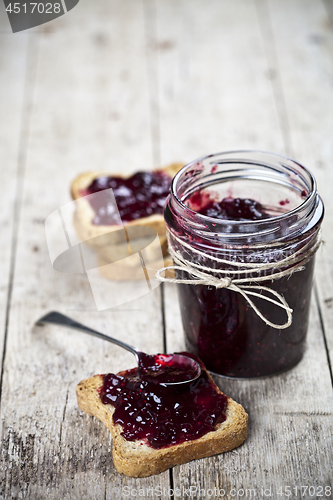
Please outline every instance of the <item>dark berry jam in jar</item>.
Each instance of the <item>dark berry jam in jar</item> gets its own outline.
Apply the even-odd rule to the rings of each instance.
[[[308,321],[315,253],[320,243],[319,231],[324,211],[323,203],[317,192],[315,179],[307,169],[295,161],[278,155],[256,151],[240,151],[211,155],[188,164],[175,176],[165,210],[165,218],[169,235],[169,247],[174,260],[180,305],[187,350],[198,356],[212,372],[231,377],[246,378],[273,375],[291,368],[300,361],[304,352]]]

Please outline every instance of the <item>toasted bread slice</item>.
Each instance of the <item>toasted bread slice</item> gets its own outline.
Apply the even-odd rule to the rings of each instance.
[[[110,244],[108,234],[118,231],[119,235],[119,242],[116,235],[112,235],[112,245],[124,245],[124,238],[122,233],[119,229],[119,225],[95,225],[91,223],[94,216],[94,212],[90,204],[84,197],[82,198],[84,192],[96,178],[110,174],[103,172],[88,172],[80,175],[72,182],[71,189],[72,198],[77,201],[77,206],[74,218],[74,224],[77,232],[81,240],[87,244],[95,247],[99,247],[100,251],[100,255],[106,258],[110,257]],[[166,246],[166,232],[163,214],[155,214],[124,223],[125,227],[142,226],[146,226],[156,230],[160,238],[162,249],[164,250]],[[174,163],[160,170],[165,172],[172,179],[177,172],[184,166],[180,163]],[[123,176],[124,179],[130,176]]]
[[[113,460],[116,468],[119,472],[132,477],[145,477],[161,473],[171,467],[185,463],[192,460],[210,456],[234,449],[243,443],[247,436],[247,428],[248,416],[242,406],[229,398],[226,410],[226,420],[218,425],[215,431],[210,432],[197,439],[158,449],[154,449],[141,440],[133,441],[128,441],[121,435],[122,427],[113,423],[114,407],[108,404],[103,404],[100,397],[100,391],[103,384],[103,375],[96,375],[79,383],[76,390],[79,408],[89,415],[97,417],[110,431],[113,437]],[[216,392],[221,392],[216,385]]]

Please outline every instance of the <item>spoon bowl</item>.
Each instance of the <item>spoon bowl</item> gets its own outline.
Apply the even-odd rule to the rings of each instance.
[[[141,379],[150,382],[167,385],[177,385],[191,382],[195,380],[200,376],[201,370],[200,364],[190,357],[180,353],[149,355],[139,352],[138,373]]]
[[[92,329],[56,311],[52,311],[41,318],[35,323],[38,325],[49,323],[72,328],[92,335],[115,344],[129,351],[136,356],[138,364],[138,374],[141,379],[152,383],[170,386],[190,383],[197,379],[201,373],[201,367],[199,363],[190,357],[180,353],[168,354],[161,354],[149,355],[119,340]]]

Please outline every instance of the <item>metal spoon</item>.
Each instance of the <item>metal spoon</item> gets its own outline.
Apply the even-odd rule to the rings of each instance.
[[[170,386],[189,383],[197,379],[200,375],[201,371],[201,367],[199,363],[193,359],[185,355],[179,354],[165,354],[149,355],[121,341],[94,330],[56,311],[52,311],[41,318],[35,323],[38,325],[48,323],[73,328],[95,336],[115,344],[129,351],[136,356],[138,364],[138,374],[141,379],[151,382]]]

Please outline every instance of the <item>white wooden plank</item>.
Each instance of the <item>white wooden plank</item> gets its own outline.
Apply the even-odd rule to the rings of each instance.
[[[130,0],[91,3],[87,0],[81,0],[74,10],[49,24],[45,34],[42,39],[41,58],[39,69],[38,105],[40,116],[39,123],[35,125],[35,133],[31,140],[35,149],[43,139],[43,145],[35,161],[44,166],[46,180],[59,168],[65,176],[62,203],[68,200],[67,187],[75,176],[87,170],[102,170],[122,173],[153,168],[146,55],[145,46],[144,14],[142,2],[134,2]],[[43,62],[50,58],[49,66]],[[57,150],[57,157],[52,153]]]
[[[291,2],[284,1],[280,2],[269,1],[269,5],[282,85],[288,112],[292,144],[295,157],[312,171],[317,179],[319,192],[323,199],[326,211],[323,227],[323,238],[325,243],[318,253],[316,271],[316,281],[320,300],[320,304],[331,360],[333,359],[333,237],[332,225],[333,205],[332,193],[333,177],[332,163],[333,159],[333,90],[332,86],[333,52],[333,36],[330,19],[323,3],[299,0]]]
[[[17,178],[20,171],[20,165],[19,146],[23,139],[22,121],[25,117],[23,102],[24,97],[28,41],[28,36],[14,37],[11,32],[8,19],[4,10],[4,5],[0,4],[0,70],[1,74],[0,85],[0,116],[1,124],[0,147],[0,172],[2,195],[2,200],[0,214],[0,229],[1,233],[0,256],[0,350],[0,373],[2,368],[2,359],[5,335],[8,300],[10,295],[11,275],[13,264],[11,260],[14,247],[16,219],[20,193],[20,179]]]
[[[159,289],[130,303],[102,312],[97,312],[87,280],[84,276],[59,274],[52,269],[45,241],[44,220],[54,210],[69,200],[69,183],[77,173],[92,169],[109,169],[114,172],[152,168],[152,149],[142,4],[138,2],[101,2],[97,4],[82,0],[73,12],[53,22],[43,34],[33,35],[40,38],[39,65],[30,122],[29,141],[12,301],[1,407],[3,426],[1,459],[3,467],[2,494],[6,497],[19,495],[35,499],[54,498],[75,499],[126,498],[125,485],[138,488],[160,485],[169,487],[169,474],[141,480],[129,479],[117,473],[112,463],[110,437],[103,425],[78,411],[74,387],[79,381],[96,373],[103,373],[136,366],[133,357],[120,349],[79,333],[54,327],[34,327],[35,320],[48,310],[58,309],[85,323],[114,335],[151,352],[163,351],[163,333]]]
[[[161,155],[162,163],[177,158],[187,161],[206,154],[234,149],[258,149],[284,153],[284,146],[281,137],[270,80],[271,75],[263,47],[254,3],[241,0],[234,2],[213,0],[208,3],[198,0],[182,0],[181,2],[171,1],[157,2],[157,37],[155,45],[158,54],[160,110]]]

